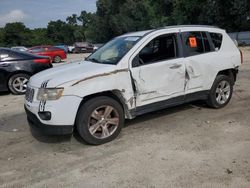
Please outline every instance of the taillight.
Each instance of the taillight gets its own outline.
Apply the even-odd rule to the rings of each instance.
[[[240,52],[241,60],[241,64],[243,64],[243,54],[241,50],[239,50]]]
[[[35,59],[34,62],[36,63],[40,63],[47,64],[51,63],[51,60],[48,58],[44,58],[46,59]]]

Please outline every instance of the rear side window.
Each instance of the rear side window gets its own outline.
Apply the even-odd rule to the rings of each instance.
[[[221,48],[222,40],[222,34],[218,33],[210,33],[211,39],[215,48],[216,52],[217,51]]]
[[[184,47],[186,55],[189,56],[198,55],[203,53],[210,52],[211,51],[211,47],[207,36],[206,32],[202,32],[196,31],[194,32],[183,32],[182,34],[184,43]]]
[[[185,32],[183,33],[184,47],[186,52],[188,56],[198,55],[202,53],[204,53],[204,49],[203,45],[201,32]]]

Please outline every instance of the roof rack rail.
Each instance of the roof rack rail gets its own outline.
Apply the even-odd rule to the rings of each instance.
[[[158,29],[162,29],[165,28],[165,29],[169,28],[173,28],[186,27],[203,27],[214,28],[218,28],[219,30],[219,27],[218,26],[206,25],[174,25],[170,26],[165,26]]]

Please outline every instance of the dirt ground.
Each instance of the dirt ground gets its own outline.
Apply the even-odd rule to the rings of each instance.
[[[199,187],[206,187],[221,188],[225,187],[238,188],[250,188],[250,83],[250,48],[243,48],[245,62],[241,68],[233,97],[229,105],[222,109],[216,110],[207,108],[201,103],[188,104],[144,115],[130,121],[126,121],[126,125],[119,137],[112,142],[99,146],[90,146],[78,141],[77,137],[46,137],[31,133],[27,123],[23,107],[23,96],[16,96],[6,93],[0,94],[0,187],[82,187],[86,188],[93,187]],[[70,55],[69,59],[81,59],[84,55]]]

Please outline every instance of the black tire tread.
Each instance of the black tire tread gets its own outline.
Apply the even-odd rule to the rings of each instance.
[[[84,141],[89,144],[94,145],[98,145],[106,143],[111,141],[115,139],[119,134],[124,124],[124,114],[123,109],[119,102],[109,97],[104,96],[100,96],[100,97],[93,98],[87,101],[80,106],[76,119],[76,127],[79,134]],[[98,139],[92,136],[89,132],[87,124],[88,124],[88,119],[90,114],[96,107],[107,104],[114,106],[113,107],[118,111],[120,118],[120,124],[115,133],[109,137],[104,139]]]
[[[221,108],[227,105],[229,102],[232,96],[233,90],[234,81],[229,77],[225,75],[217,75],[214,82],[212,87],[209,93],[209,94],[208,98],[206,102],[209,107],[217,109]],[[222,104],[217,103],[216,99],[215,98],[215,91],[218,85],[222,80],[225,80],[229,82],[231,89],[231,93],[227,102],[221,105]]]

